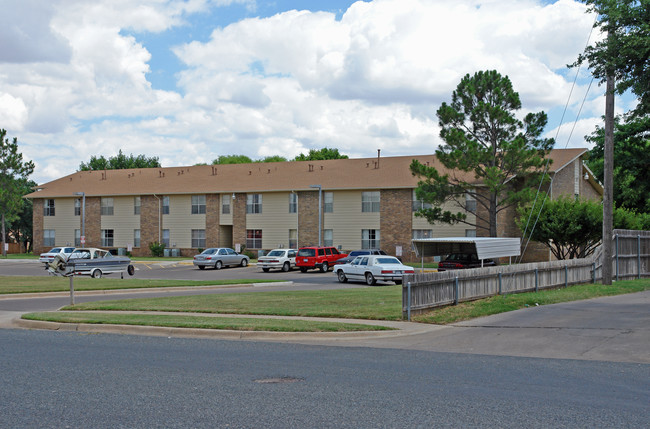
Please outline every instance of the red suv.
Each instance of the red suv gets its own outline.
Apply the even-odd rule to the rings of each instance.
[[[324,272],[328,271],[329,267],[334,265],[334,262],[339,259],[348,256],[344,253],[340,253],[335,247],[303,247],[298,250],[296,258],[296,266],[300,268],[301,272],[305,272],[309,269],[313,269],[317,268]]]

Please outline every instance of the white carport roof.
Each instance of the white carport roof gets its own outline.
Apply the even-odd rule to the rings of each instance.
[[[520,247],[520,238],[465,237],[452,237],[450,238],[435,238],[413,239],[412,242],[413,247],[418,257],[435,256],[440,256],[455,253],[476,253],[480,260],[503,257],[519,256],[521,252]]]

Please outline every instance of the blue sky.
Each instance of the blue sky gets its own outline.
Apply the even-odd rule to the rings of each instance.
[[[93,155],[113,156],[119,152],[157,156],[164,166],[194,165],[228,154],[244,154],[254,159],[278,154],[291,158],[310,149],[333,147],[352,157],[373,157],[379,148],[385,156],[431,153],[441,143],[435,110],[447,100],[464,74],[493,68],[510,77],[523,102],[522,114],[543,110],[550,114],[546,136],[559,138],[556,147],[589,147],[583,138],[599,124],[605,107],[601,88],[594,84],[583,102],[591,75],[583,69],[570,99],[575,71],[566,68],[584,48],[593,20],[582,3],[571,0],[375,0],[371,1],[149,0],[51,0],[0,0],[0,5],[11,25],[0,27],[0,126],[18,138],[23,155],[37,164],[33,178],[40,184],[72,173]],[[628,97],[617,101],[618,112],[629,109],[633,101]],[[567,99],[569,104],[562,129],[557,130]]]

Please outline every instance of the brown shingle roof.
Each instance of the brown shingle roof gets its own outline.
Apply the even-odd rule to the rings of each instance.
[[[186,167],[152,168],[94,171],[80,171],[39,186],[39,190],[24,197],[29,198],[47,198],[72,196],[77,192],[83,192],[88,196],[104,196],[169,194],[190,194],[308,190],[310,185],[321,185],[325,190],[412,188],[416,186],[419,179],[411,174],[409,167],[413,159],[436,167],[442,172],[443,168],[434,155],[409,156],[311,161],[217,165],[202,165]],[[557,171],[584,153],[586,149],[556,149],[551,152],[551,172]],[[468,182],[474,180],[473,174],[461,173]]]

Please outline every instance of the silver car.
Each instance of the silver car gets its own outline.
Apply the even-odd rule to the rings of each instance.
[[[258,258],[257,264],[264,272],[268,272],[272,268],[280,269],[285,272],[289,271],[295,267],[295,261],[297,250],[295,249],[273,249],[266,255]]]
[[[40,254],[39,261],[45,264],[47,269],[47,265],[52,262],[57,255],[60,255],[66,258],[74,251],[75,247],[55,247],[45,253]]]
[[[249,257],[245,255],[236,252],[230,248],[208,248],[201,253],[193,257],[193,265],[202,270],[206,267],[212,267],[216,269],[220,269],[225,266],[238,266],[246,267],[249,262]]]

